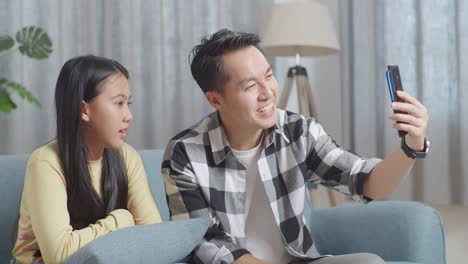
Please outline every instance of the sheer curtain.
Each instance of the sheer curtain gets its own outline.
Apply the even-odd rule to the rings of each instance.
[[[55,125],[54,90],[59,71],[64,62],[72,57],[85,54],[93,54],[116,59],[129,69],[133,102],[132,107],[134,118],[129,134],[128,142],[136,148],[163,148],[171,137],[212,111],[210,106],[205,101],[203,94],[191,77],[188,55],[192,47],[198,43],[201,37],[222,28],[228,28],[241,31],[258,32],[261,15],[273,1],[267,0],[252,1],[248,0],[146,0],[118,1],[104,0],[100,1],[88,0],[79,1],[67,0],[49,0],[45,1],[20,0],[16,1],[0,1],[0,33],[12,35],[22,27],[28,25],[36,25],[45,29],[49,34],[53,42],[54,50],[50,58],[42,61],[36,61],[22,56],[19,52],[11,53],[0,57],[0,75],[19,81],[38,97],[42,104],[40,109],[19,99],[19,108],[9,114],[0,116],[0,154],[28,153],[55,137]]]
[[[439,1],[435,0],[415,1],[399,0],[391,1],[356,0],[340,2],[340,24],[342,31],[342,43],[344,50],[342,85],[349,88],[349,114],[350,148],[363,155],[383,157],[398,145],[399,139],[393,130],[387,117],[391,112],[389,105],[389,96],[386,85],[385,73],[387,64],[399,64],[405,90],[415,96],[426,105],[430,114],[428,133],[431,141],[431,153],[425,160],[417,161],[412,173],[395,194],[394,198],[417,200],[435,204],[448,204],[455,203],[468,205],[468,138],[468,104],[465,103],[468,98],[467,86],[468,82],[467,71],[468,54],[465,48],[468,44],[468,3],[464,1]]]

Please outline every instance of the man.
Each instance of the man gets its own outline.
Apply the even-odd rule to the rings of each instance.
[[[408,132],[402,145],[407,154],[399,146],[386,160],[364,159],[338,147],[315,120],[276,108],[278,85],[271,68],[260,48],[258,35],[221,30],[202,40],[192,51],[191,71],[194,78],[205,94],[207,100],[217,110],[193,126],[174,137],[169,143],[166,149],[162,168],[171,215],[173,220],[201,217],[210,217],[214,223],[192,254],[192,261],[196,263],[279,263],[298,262],[318,264],[331,263],[384,263],[380,257],[372,254],[357,254],[319,258],[303,216],[306,182],[312,182],[333,188],[363,202],[373,199],[386,199],[407,174],[415,160],[407,155],[423,156],[428,144],[425,137],[428,118],[427,109],[414,98],[402,92],[397,95],[407,102],[392,104],[392,108],[409,114],[391,114],[391,119],[396,122],[393,128]]]

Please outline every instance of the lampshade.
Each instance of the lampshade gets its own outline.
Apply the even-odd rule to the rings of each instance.
[[[340,49],[339,44],[329,11],[327,7],[318,3],[312,2],[309,3],[301,2],[295,3],[282,3],[274,4],[264,17],[262,23],[260,34],[262,41],[262,46],[267,54],[281,56],[293,56],[297,54],[304,56],[312,56],[329,55],[335,53]]]

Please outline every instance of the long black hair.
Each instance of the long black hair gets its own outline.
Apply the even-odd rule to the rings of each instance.
[[[110,76],[116,74],[123,74],[128,80],[129,72],[118,62],[108,59],[91,55],[87,55],[70,59],[63,65],[56,84],[55,97],[57,120],[57,138],[60,158],[66,182],[67,199],[67,205],[73,229],[81,229],[103,218],[112,211],[118,209],[127,209],[128,180],[125,165],[120,150],[105,149],[102,158],[101,187],[102,199],[92,185],[88,165],[88,149],[84,142],[83,131],[83,125],[81,117],[82,109],[82,101],[91,102],[101,91],[100,83]]]

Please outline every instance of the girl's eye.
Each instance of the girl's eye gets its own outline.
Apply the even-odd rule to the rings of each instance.
[[[130,105],[134,103],[132,101],[128,101],[127,104],[128,105]]]

